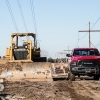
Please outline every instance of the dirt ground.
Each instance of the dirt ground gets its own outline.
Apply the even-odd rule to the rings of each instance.
[[[1,98],[0,100],[100,100],[100,81],[88,80],[77,80],[73,82],[71,82],[67,80],[57,80],[59,81],[47,82],[31,82],[27,81],[17,82],[9,82],[5,83],[5,87],[4,91],[0,92],[0,96]]]

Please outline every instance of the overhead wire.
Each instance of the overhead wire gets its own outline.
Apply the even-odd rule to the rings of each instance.
[[[100,42],[100,40],[99,40],[96,46],[98,46]],[[96,22],[95,24],[99,21],[100,17],[99,17]]]
[[[87,33],[83,36],[80,38],[79,37],[79,31],[78,34],[78,39],[76,45],[77,48],[79,41],[85,37],[88,33]]]
[[[10,14],[11,18],[15,28],[16,32],[19,33],[19,32],[15,19],[10,5],[9,0],[5,0]],[[21,44],[23,42],[20,37]]]
[[[93,28],[97,23],[99,21],[100,17],[99,17],[90,30],[93,29]],[[88,33],[88,32],[82,37],[80,39],[78,34],[78,43],[79,41],[79,40],[83,39]],[[100,39],[99,41],[98,44],[100,41]]]
[[[100,17],[99,17],[94,24],[91,29],[93,29],[93,28],[97,23],[99,21]],[[99,41],[98,44],[100,41],[100,39]]]
[[[79,41],[79,31],[78,33],[78,40],[76,46],[77,48]]]
[[[91,29],[96,25],[100,18],[100,17],[99,17],[92,27]]]
[[[79,38],[79,40],[83,39],[88,33],[86,33],[83,37]]]
[[[11,9],[11,7],[9,1],[10,0],[5,0],[10,14],[11,16],[11,18],[12,20],[17,33],[19,32],[16,22],[14,18],[13,13]]]
[[[99,17],[94,24],[91,29],[93,29],[93,28],[97,23],[99,21],[100,17]],[[100,39],[99,41],[98,44],[100,41]]]
[[[100,18],[100,16],[92,27],[91,29],[96,25]],[[84,36],[79,39],[78,37],[78,41],[79,43],[79,40],[83,39],[88,33],[87,32]],[[96,11],[92,18],[91,17],[91,21],[92,19],[97,12],[100,8],[100,6]],[[100,39],[99,41],[98,44],[100,41]]]
[[[20,12],[23,23],[25,28],[26,32],[28,32],[27,26],[25,21],[22,9],[21,5],[19,0],[17,0],[17,2]]]
[[[37,27],[36,22],[34,9],[33,0],[30,0],[31,9],[33,21],[34,25],[34,28],[37,35]]]
[[[8,26],[8,28],[12,34],[12,30],[11,29],[7,24],[4,19],[0,16],[0,19],[2,19],[3,23],[7,28]]]
[[[33,0],[30,0],[31,9],[33,22],[35,31],[36,37],[36,41],[35,41],[37,45],[37,42],[40,42],[38,41],[37,40],[38,36],[37,27],[36,22],[34,9]]]
[[[92,20],[100,8],[100,6],[96,11],[94,15],[92,16],[91,20]]]

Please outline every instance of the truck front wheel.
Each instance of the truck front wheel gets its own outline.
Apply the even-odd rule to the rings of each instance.
[[[71,81],[75,81],[75,76],[76,75],[72,74],[72,72],[69,72],[69,80]]]
[[[99,76],[95,75],[94,78],[94,80],[99,80]]]

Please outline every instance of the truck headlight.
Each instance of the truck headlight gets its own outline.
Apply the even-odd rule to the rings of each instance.
[[[72,70],[75,71],[78,69],[75,67],[73,67]]]
[[[72,66],[76,66],[77,64],[78,63],[74,61],[73,63],[72,61],[70,65]]]

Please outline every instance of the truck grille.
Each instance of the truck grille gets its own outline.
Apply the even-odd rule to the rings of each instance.
[[[98,65],[98,61],[94,60],[79,60],[77,64],[79,68],[80,67],[97,67]]]

